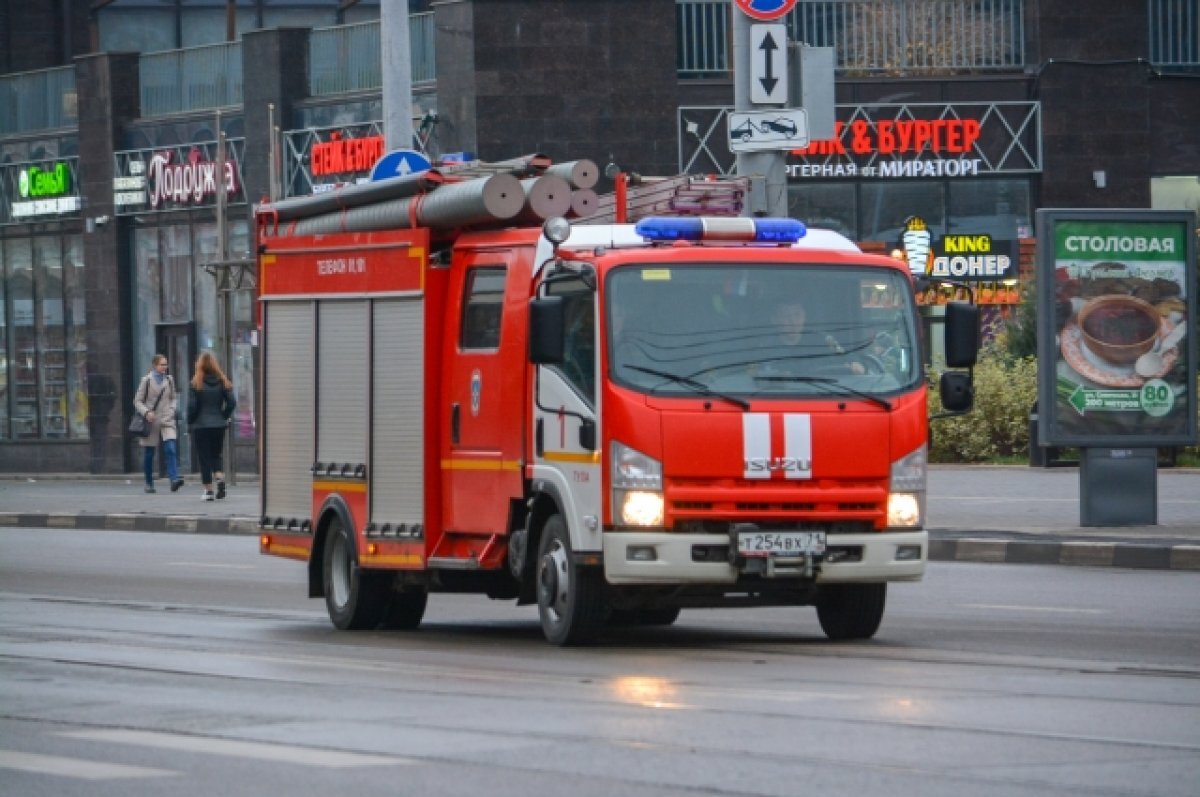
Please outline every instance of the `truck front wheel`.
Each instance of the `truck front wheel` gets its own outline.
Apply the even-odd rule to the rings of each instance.
[[[869,639],[876,633],[882,620],[886,601],[886,582],[865,584],[836,584],[821,587],[816,606],[820,625],[829,639],[836,640]]]
[[[561,646],[585,643],[593,639],[601,628],[607,616],[607,607],[603,598],[603,584],[601,572],[593,568],[581,568],[576,566],[565,522],[557,513],[549,518],[542,530],[537,568],[537,591],[539,614],[544,635],[550,643]]]
[[[335,627],[342,630],[355,630],[372,629],[380,625],[386,605],[388,582],[380,574],[360,569],[351,533],[336,516],[330,523],[324,548],[323,571],[325,597],[328,613]]]

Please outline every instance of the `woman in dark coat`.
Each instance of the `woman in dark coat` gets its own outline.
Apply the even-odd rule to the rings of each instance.
[[[192,432],[201,470],[201,475],[205,490],[203,500],[208,501],[226,498],[226,492],[222,455],[225,432],[236,405],[236,401],[231,382],[221,369],[214,355],[204,351],[197,360],[191,382],[191,393],[188,411],[188,422]],[[213,496],[214,476],[217,491]]]

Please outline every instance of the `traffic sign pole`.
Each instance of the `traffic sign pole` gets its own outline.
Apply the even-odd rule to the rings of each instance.
[[[746,205],[746,215],[787,217],[787,193],[785,156],[782,151],[765,152],[738,152],[736,158],[736,174],[749,177],[754,188]],[[750,19],[746,12],[732,14],[732,31],[734,82],[734,105],[736,111],[748,111],[752,110],[751,93],[752,65]]]

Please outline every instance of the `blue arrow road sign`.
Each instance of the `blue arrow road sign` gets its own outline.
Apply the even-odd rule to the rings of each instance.
[[[421,153],[411,149],[398,149],[385,154],[375,165],[372,170],[370,176],[371,181],[377,181],[393,177],[403,176],[431,169],[431,161]]]

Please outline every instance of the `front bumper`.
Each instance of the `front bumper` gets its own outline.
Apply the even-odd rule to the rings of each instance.
[[[604,570],[607,581],[614,585],[734,584],[739,576],[739,569],[728,561],[729,536],[720,535],[629,532],[604,532],[603,539]],[[837,534],[827,536],[827,556],[836,551],[851,551],[852,555],[841,560],[817,563],[816,583],[840,583],[920,580],[923,576],[928,554],[928,533],[921,530],[910,532],[878,532],[859,534]],[[637,549],[653,548],[654,560],[635,559],[630,556],[630,547]],[[920,555],[912,558],[897,558],[901,548],[909,556],[918,546]],[[725,558],[714,560],[713,555],[724,548]]]

